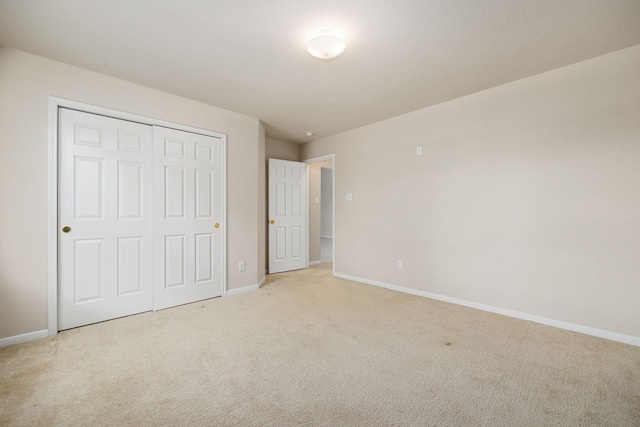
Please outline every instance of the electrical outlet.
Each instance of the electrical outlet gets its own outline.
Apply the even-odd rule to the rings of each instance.
[[[245,271],[246,267],[246,265],[245,261],[240,261],[238,265],[239,272],[240,271]]]
[[[422,156],[422,146],[418,146],[417,148],[416,146],[416,156]]]
[[[397,270],[402,270],[403,268],[403,261],[401,260],[397,260]]]
[[[353,196],[352,193],[346,193],[346,200],[347,202],[351,202],[353,200]]]

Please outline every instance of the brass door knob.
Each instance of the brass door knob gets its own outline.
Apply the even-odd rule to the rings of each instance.
[[[219,223],[215,223],[214,227],[217,229],[218,227],[219,229],[220,224]]]
[[[71,231],[71,227],[67,226],[63,226],[65,227],[62,227],[62,231],[65,233],[67,233]]]
[[[277,222],[273,219],[272,218],[269,222],[271,223],[269,224],[274,224]]]

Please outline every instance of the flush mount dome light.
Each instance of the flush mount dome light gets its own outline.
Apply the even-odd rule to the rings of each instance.
[[[332,59],[342,54],[346,47],[345,42],[338,36],[330,30],[322,30],[311,38],[308,42],[307,47],[307,51],[313,56],[320,59]]]

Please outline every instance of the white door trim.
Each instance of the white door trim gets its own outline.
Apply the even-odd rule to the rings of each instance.
[[[336,186],[335,173],[336,165],[335,154],[329,154],[305,160],[303,162],[307,164],[320,162],[328,160],[332,160],[332,185],[333,207],[333,237],[332,242],[333,246],[332,250],[333,256],[333,274],[335,277],[336,271],[336,241],[337,239],[335,226],[336,222],[335,214],[336,204],[336,199],[335,184]],[[307,187],[309,184],[309,168],[307,168]],[[309,227],[307,226],[307,242],[309,242]],[[307,225],[309,224],[309,208],[307,211]],[[307,269],[309,266],[307,262]],[[307,188],[307,194],[309,192]],[[309,252],[307,249],[307,253]]]
[[[222,260],[222,297],[227,295],[227,259],[226,249],[227,245],[226,196],[226,134],[156,119],[56,97],[50,96],[48,110],[48,265],[48,336],[55,336],[58,331],[58,209],[58,109],[62,107],[99,115],[150,125],[156,125],[199,134],[221,138],[222,142],[222,229],[222,243],[223,247]]]

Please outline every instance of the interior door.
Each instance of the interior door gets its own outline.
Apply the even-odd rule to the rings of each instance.
[[[65,109],[59,109],[59,187],[58,192],[59,250],[58,329],[63,330],[153,309],[152,290],[152,219],[151,215],[152,145],[152,128],[146,125]]]
[[[221,138],[154,126],[154,299],[154,308],[159,309],[187,303],[222,295],[223,281],[223,243],[222,204],[223,174],[222,142]]]
[[[275,273],[306,268],[307,264],[307,199],[306,164],[297,162],[269,158],[269,273]]]

